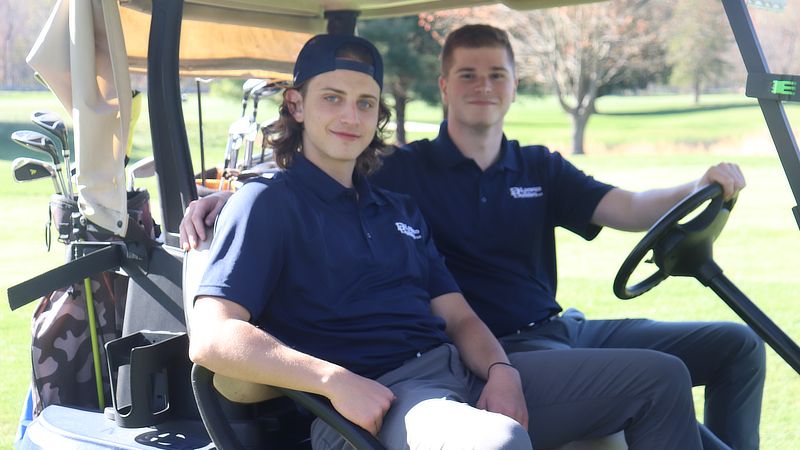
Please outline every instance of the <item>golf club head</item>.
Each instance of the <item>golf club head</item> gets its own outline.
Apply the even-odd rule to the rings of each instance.
[[[128,167],[127,174],[128,172],[128,190],[133,191],[135,179],[146,178],[152,177],[156,175],[155,169],[154,158],[153,156],[149,156],[140,160]]]
[[[68,149],[69,147],[67,129],[63,119],[55,112],[47,110],[36,110],[31,115],[31,121],[45,130],[57,137],[60,141],[63,149]]]
[[[262,83],[266,82],[265,80],[252,78],[245,81],[243,85],[243,99],[242,103],[243,109],[242,116],[245,115],[248,99],[253,88]]]
[[[269,80],[258,80],[258,83],[254,83],[250,85],[249,96],[253,98],[256,98],[257,93],[261,90],[265,88],[269,83]]]
[[[265,82],[264,85],[259,85],[254,87],[250,94],[254,101],[273,95],[281,91],[282,87],[275,83],[269,83]]]
[[[13,141],[24,147],[39,152],[47,153],[53,161],[54,165],[58,168],[60,164],[59,153],[55,144],[51,138],[41,133],[29,130],[19,130],[12,133],[11,137]]]
[[[60,187],[60,193],[68,192],[66,183],[65,183],[61,173],[61,166],[57,148],[52,139],[41,133],[28,130],[19,130],[12,133],[11,137],[13,141],[22,146],[31,150],[45,153],[51,157],[56,172]]]
[[[250,129],[252,122],[252,118],[248,116],[249,117],[243,117],[232,122],[229,128],[229,134],[236,134],[245,135]]]
[[[128,168],[128,172],[133,174],[137,178],[147,178],[152,177],[156,175],[154,161],[154,156],[149,156],[140,160],[133,164]]]
[[[250,93],[254,87],[260,84],[266,83],[266,80],[260,79],[253,78],[246,80],[244,84],[243,85],[243,89],[245,93],[248,97]]]
[[[258,105],[260,99],[266,97],[270,96],[280,91],[282,89],[274,82],[269,83],[266,81],[262,84],[256,85],[253,89],[250,94],[253,100],[253,106],[252,121],[255,122],[256,121]]]
[[[55,170],[53,165],[44,161],[23,157],[15,159],[12,163],[12,171],[15,181],[20,182],[24,182],[31,181],[51,176],[56,177]]]
[[[252,123],[247,127],[244,138],[247,141],[251,141],[251,142],[255,141],[256,136],[257,137],[259,129],[259,125],[256,123]]]
[[[244,143],[245,149],[244,160],[241,166],[245,169],[249,168],[252,164],[252,155],[254,146],[254,142],[258,134],[259,128],[258,123],[252,122],[249,126],[244,136]]]
[[[13,177],[16,182],[26,182],[49,177],[53,180],[54,187],[57,194],[62,194],[58,181],[55,167],[51,164],[44,161],[23,157],[15,159],[12,163],[12,173]]]
[[[241,147],[243,138],[249,127],[251,122],[251,116],[244,117],[244,116],[231,123],[229,127],[229,134],[226,146],[224,158],[224,167],[227,169],[233,168],[236,162],[236,157],[238,157],[238,149]]]

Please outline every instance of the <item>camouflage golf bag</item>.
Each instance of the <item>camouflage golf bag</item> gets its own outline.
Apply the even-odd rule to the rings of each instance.
[[[93,354],[87,308],[86,282],[56,290],[40,299],[32,315],[32,377],[33,417],[37,416],[46,406],[53,404],[93,408],[97,408],[100,404],[93,360]],[[89,278],[93,301],[103,387],[103,396],[110,405],[111,398],[104,344],[121,336],[128,280],[128,276],[115,272],[107,271]],[[51,216],[60,242],[67,244],[76,241],[73,220],[79,216],[76,202],[61,195],[53,195],[50,202]],[[149,192],[140,189],[128,193],[128,210],[130,215],[138,220],[144,230],[154,239],[160,232],[152,220],[149,207]],[[120,239],[110,235],[93,234],[82,238],[93,241],[112,241]]]

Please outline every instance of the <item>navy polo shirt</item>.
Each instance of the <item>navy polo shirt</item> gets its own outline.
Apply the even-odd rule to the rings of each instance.
[[[483,172],[472,159],[465,158],[449,137],[445,120],[436,139],[419,141],[398,149],[386,157],[384,166],[370,178],[374,185],[408,194],[416,201],[434,232],[438,248],[445,256],[447,265],[471,306],[497,336],[507,335],[534,321],[541,320],[561,310],[555,298],[557,279],[554,227],[564,227],[589,240],[599,234],[600,228],[590,223],[595,208],[604,195],[614,187],[595,180],[579,170],[561,156],[542,146],[521,147],[517,141],[509,141],[503,136],[499,160]]]
[[[347,189],[300,155],[296,155],[293,166],[270,180],[260,178],[247,182],[226,204],[218,220],[207,267],[197,295],[221,297],[242,304],[251,313],[251,321],[289,346],[303,352],[340,365],[362,375],[374,378],[399,366],[419,352],[450,341],[444,332],[444,320],[430,313],[430,299],[448,293],[459,291],[432,239],[430,231],[420,211],[409,197],[375,188],[363,177],[354,178],[355,188]]]

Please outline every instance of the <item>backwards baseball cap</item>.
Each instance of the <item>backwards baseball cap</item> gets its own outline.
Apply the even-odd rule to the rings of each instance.
[[[297,85],[317,75],[339,69],[350,70],[370,75],[377,83],[382,91],[383,79],[383,69],[381,56],[373,44],[365,39],[356,36],[344,34],[322,34],[314,37],[305,44],[299,54],[294,67],[293,77],[293,84]],[[358,44],[364,47],[366,51],[372,54],[373,65],[347,59],[338,59],[334,56],[341,46],[348,43]]]

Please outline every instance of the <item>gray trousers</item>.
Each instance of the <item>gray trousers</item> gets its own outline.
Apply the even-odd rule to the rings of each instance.
[[[509,359],[521,372],[530,419],[529,433],[509,418],[473,408],[484,385],[483,381],[471,374],[460,361],[454,347],[446,344],[377,379],[398,396],[385,419],[378,438],[388,449],[478,449],[483,450],[528,448],[547,449],[575,440],[601,436],[624,430],[630,450],[700,450],[702,446],[694,411],[689,373],[679,359],[659,352],[636,350],[613,351],[619,358],[605,352],[581,350],[549,350],[512,353]],[[347,449],[349,444],[318,419],[312,426],[312,445],[315,450]]]
[[[577,310],[568,310],[559,319],[532,330],[499,339],[525,379],[534,384],[552,384],[552,389],[543,389],[540,397],[531,397],[531,391],[525,391],[531,409],[530,430],[535,448],[547,448],[556,446],[573,439],[608,434],[617,431],[615,421],[608,418],[608,404],[585,402],[590,390],[603,390],[617,369],[623,369],[632,386],[609,385],[609,402],[621,402],[614,410],[623,412],[632,405],[625,402],[624,394],[627,389],[636,390],[656,380],[650,372],[677,358],[689,375],[691,386],[705,386],[704,426],[700,426],[705,449],[757,450],[759,446],[759,428],[762,394],[766,369],[764,343],[752,330],[743,325],[724,322],[662,322],[640,319],[610,320],[587,320]],[[626,428],[626,438],[631,449],[636,448],[639,440],[645,438],[636,430]],[[564,379],[572,380],[566,389],[575,391],[555,393],[555,389],[564,389]],[[670,446],[649,448],[689,448],[674,444]],[[562,401],[560,408],[544,407]],[[614,396],[614,387],[624,388]],[[664,383],[663,390],[675,389]],[[645,361],[649,368],[640,367]]]
[[[445,344],[409,361],[402,366],[378,378],[378,382],[390,388],[397,397],[383,421],[383,425],[377,438],[388,450],[412,449],[493,450],[532,450],[528,433],[516,421],[503,415],[474,408],[485,383],[470,372],[459,359],[458,351],[453,345]],[[340,436],[321,420],[313,421],[311,432],[312,446],[314,450],[347,449],[351,448]]]

